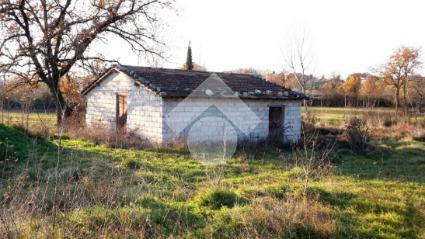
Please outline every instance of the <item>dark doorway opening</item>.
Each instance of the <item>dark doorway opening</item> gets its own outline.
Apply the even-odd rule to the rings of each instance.
[[[278,143],[282,143],[283,141],[283,106],[270,106],[269,109],[269,137],[272,142]]]
[[[117,131],[120,133],[126,133],[127,119],[127,95],[121,94],[117,94],[116,101],[116,121]]]

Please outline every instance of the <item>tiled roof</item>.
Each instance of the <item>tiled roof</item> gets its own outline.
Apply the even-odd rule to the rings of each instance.
[[[155,92],[162,97],[186,97],[193,93],[207,79],[212,75],[216,74],[232,92],[232,95],[248,99],[275,99],[298,100],[306,98],[304,95],[270,82],[268,82],[258,76],[246,74],[225,73],[197,71],[190,71],[174,69],[155,68],[121,65],[117,65],[116,69],[126,74]],[[86,94],[100,82],[96,80],[82,92]],[[204,97],[209,97],[209,94],[205,94]]]

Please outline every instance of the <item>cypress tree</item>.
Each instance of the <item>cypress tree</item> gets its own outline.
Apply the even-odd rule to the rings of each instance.
[[[193,70],[194,67],[192,59],[192,54],[191,43],[189,42],[188,50],[187,51],[186,66],[186,70],[190,70],[189,71]]]

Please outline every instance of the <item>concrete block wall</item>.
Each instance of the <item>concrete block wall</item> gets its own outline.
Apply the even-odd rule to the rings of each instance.
[[[215,122],[211,122],[213,116],[216,119],[225,118],[235,126],[240,129],[245,129],[248,134],[243,133],[242,130],[237,130],[239,140],[258,140],[268,138],[269,122],[269,106],[275,106],[280,105],[284,106],[284,114],[283,119],[284,135],[282,135],[284,142],[292,142],[297,141],[300,137],[301,121],[300,102],[292,101],[254,100],[245,100],[243,103],[236,99],[225,99],[219,100],[198,99],[184,100],[184,107],[179,103],[183,100],[173,99],[165,99],[163,104],[164,118],[163,143],[168,144],[172,142],[176,138],[186,137],[189,129],[198,119],[202,123],[211,125],[210,127],[206,126],[204,131],[199,131],[199,137],[207,133],[211,138],[215,135],[207,131],[209,127],[217,132],[217,127],[223,123],[220,119]],[[179,128],[185,128],[180,134],[174,131],[176,124]],[[257,117],[258,121],[251,116],[252,111]],[[202,122],[203,119],[208,119],[208,122]],[[167,125],[167,122],[172,122],[171,126]],[[207,107],[212,104],[216,105],[213,107]]]
[[[86,122],[86,127],[92,128],[101,126],[111,131],[115,130],[116,122],[116,95],[117,91],[121,91],[125,92],[128,90],[126,86],[125,81],[121,86],[116,78],[121,78],[117,72],[113,72],[105,78],[106,79],[97,86],[91,91],[87,95]]]
[[[191,126],[198,121],[205,126],[202,131],[199,131],[199,137],[201,138],[206,134],[210,137],[214,138],[220,135],[219,129],[224,129],[223,120],[224,118],[228,123],[233,125],[240,139],[248,137],[239,129],[247,129],[251,134],[248,136],[253,136],[254,140],[262,137],[260,136],[267,136],[267,132],[264,133],[260,126],[257,129],[256,119],[246,115],[252,111],[244,106],[240,105],[239,100],[228,99],[219,101],[215,100],[203,99],[198,98],[196,99],[185,100],[184,106],[179,105],[182,99],[164,99],[164,129],[163,133],[164,143],[167,144],[180,137],[186,137]],[[184,130],[181,132],[175,132],[175,128]],[[265,118],[263,116],[259,116],[260,120]],[[168,124],[172,122],[172,126]],[[215,118],[217,121],[213,122]]]
[[[86,126],[90,127],[104,127],[112,133],[116,130],[116,97],[117,93],[123,94],[127,94],[127,132],[134,132],[147,139],[151,142],[156,144],[162,142],[162,98],[142,85],[136,85],[134,80],[125,74],[119,72],[115,72],[110,74],[107,78],[91,91],[87,94]]]
[[[185,136],[193,123],[200,119],[205,126],[199,133],[201,135],[206,133],[205,129],[212,131],[207,133],[212,137],[222,125],[222,121],[213,122],[214,118],[209,117],[226,118],[236,129],[239,139],[257,140],[267,138],[269,123],[269,106],[284,106],[283,126],[284,130],[283,141],[288,142],[296,141],[300,138],[301,124],[301,109],[299,101],[265,100],[244,100],[244,105],[237,99],[223,99],[219,101],[206,99],[190,99],[182,108],[179,104],[183,99],[174,99],[162,98],[142,85],[136,85],[134,80],[125,74],[118,72],[113,72],[87,95],[87,102],[86,123],[88,127],[95,127],[102,126],[114,132],[116,128],[116,93],[128,94],[128,102],[127,131],[132,131],[156,144],[168,144],[181,136]],[[174,126],[184,129],[182,134],[176,134],[166,123],[171,121]],[[251,116],[252,111],[257,116],[258,122]],[[239,128],[250,132],[245,135]],[[172,118],[168,118],[173,110]],[[210,107],[212,103],[216,106]]]
[[[137,133],[137,134],[155,144],[162,144],[162,130],[163,126],[162,117],[162,98],[153,92],[142,85],[139,86],[135,86],[133,91],[130,92],[129,97],[131,100],[128,104],[128,116],[127,120],[128,130]]]
[[[299,102],[292,102],[294,103],[289,103],[285,104],[284,111],[284,120],[283,124],[284,130],[284,142],[295,142],[299,140],[301,136],[301,103]]]

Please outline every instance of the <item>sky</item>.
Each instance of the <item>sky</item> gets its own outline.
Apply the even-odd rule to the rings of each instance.
[[[394,50],[401,46],[423,47],[425,43],[425,2],[417,0],[396,1],[392,0],[348,0],[344,1],[330,0],[299,0],[295,1],[269,0],[258,1],[246,0],[176,0],[174,7],[177,13],[168,13],[165,19],[167,26],[163,31],[163,38],[167,45],[167,60],[159,63],[160,67],[179,68],[185,61],[188,42],[191,41],[194,61],[212,71],[224,71],[251,67],[262,70],[279,71],[288,68],[286,59],[294,42],[304,36],[308,55],[312,61],[307,72],[318,76],[336,74],[347,75],[354,72],[366,72],[378,67],[386,61]],[[149,65],[147,62],[123,51],[119,46],[114,46],[113,54],[118,55],[122,64]]]

